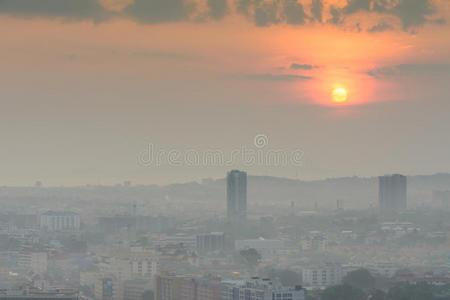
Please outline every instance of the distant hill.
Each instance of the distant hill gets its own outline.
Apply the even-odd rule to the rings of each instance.
[[[90,201],[114,203],[129,203],[133,201],[172,200],[182,203],[197,202],[203,202],[214,205],[222,209],[225,207],[226,188],[225,179],[205,179],[201,183],[193,182],[160,186],[154,185],[118,186],[45,187],[0,187],[0,202],[16,201],[18,203],[31,203],[37,206],[56,200],[60,203],[72,203]],[[312,181],[305,181],[265,176],[248,176],[248,199],[249,205],[288,205],[292,202],[302,209],[312,209],[316,203],[322,208],[335,208],[337,199],[343,199],[345,208],[360,209],[368,208],[370,204],[377,207],[378,197],[378,181],[377,177],[366,178],[354,177],[336,178]],[[408,203],[412,208],[418,205],[431,203],[433,190],[450,190],[450,174],[443,174],[408,176]]]

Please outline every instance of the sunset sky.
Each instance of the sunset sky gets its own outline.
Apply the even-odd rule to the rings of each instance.
[[[0,185],[32,185],[39,179],[46,185],[114,184],[127,180],[143,184],[161,184],[222,177],[230,167],[245,169],[251,174],[280,176],[307,180],[345,176],[376,176],[389,173],[424,174],[450,171],[450,0],[132,0],[0,0],[0,116],[1,160]],[[270,149],[292,150],[302,149],[302,166],[235,165],[231,166],[143,166],[138,159],[149,143],[163,149],[195,150],[216,149],[228,153],[243,146],[252,147],[257,134],[267,135]]]

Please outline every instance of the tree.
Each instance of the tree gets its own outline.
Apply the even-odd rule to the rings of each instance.
[[[279,277],[281,284],[284,286],[291,287],[302,284],[301,283],[301,278],[299,274],[291,270],[281,270],[278,274],[278,279]]]
[[[348,273],[343,279],[343,284],[347,284],[360,289],[365,290],[373,289],[375,285],[375,278],[371,275],[369,271],[365,269],[359,269]]]
[[[152,290],[146,290],[142,295],[142,300],[154,300],[154,294]]]
[[[246,263],[252,268],[256,267],[259,263],[261,259],[261,255],[258,253],[256,249],[252,248],[246,250],[242,250],[239,252],[241,256],[245,259]]]
[[[272,280],[279,279],[282,285],[287,287],[291,287],[302,284],[301,276],[298,273],[288,269],[282,269],[266,268],[262,273],[260,276],[266,277],[271,279]]]
[[[388,300],[387,294],[384,291],[380,290],[376,290],[372,292],[370,297],[368,298],[371,300]]]
[[[391,288],[388,293],[388,298],[392,300],[432,300],[436,299],[433,294],[432,286],[427,283],[416,283],[418,284],[401,283]]]
[[[345,285],[339,285],[330,287],[326,289],[325,289],[321,296],[321,300],[366,300],[367,296],[366,295],[361,289],[347,285],[343,284]]]

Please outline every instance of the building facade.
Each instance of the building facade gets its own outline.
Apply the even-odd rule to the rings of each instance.
[[[221,284],[220,279],[200,278],[188,278],[183,281],[181,291],[181,298],[179,299],[186,300],[222,300],[222,288]]]
[[[246,280],[240,280],[222,281],[222,300],[240,300],[244,299],[257,300],[305,300],[305,292],[303,288],[299,286],[295,287],[283,287],[279,284],[275,284],[268,279],[261,279],[256,277]]]
[[[326,287],[340,284],[344,275],[344,272],[342,266],[338,264],[328,263],[322,265],[304,268],[302,272],[303,278],[303,284],[308,287]]]
[[[156,276],[156,295],[155,300],[182,300],[181,295],[184,281],[189,277],[169,274],[163,274]]]
[[[42,274],[46,272],[48,264],[48,256],[47,252],[44,252],[31,249],[25,249],[20,252],[18,262],[18,266],[23,269],[28,271],[32,271],[37,274]]]
[[[401,211],[406,210],[407,206],[407,177],[399,174],[395,174],[393,175],[379,176],[379,205],[381,212],[397,212]]]
[[[209,252],[220,251],[224,250],[225,244],[225,234],[222,232],[211,232],[213,233],[200,234],[196,236],[197,248],[198,252]]]
[[[0,300],[79,300],[79,295],[78,291],[71,289],[61,289],[43,290],[31,288],[32,289],[26,288],[28,289],[12,290],[0,290]]]
[[[239,221],[245,221],[247,217],[247,173],[236,170],[231,170],[227,175],[227,216],[229,220],[234,222]]]
[[[48,211],[40,216],[40,229],[48,231],[78,231],[80,228],[80,217],[77,213],[69,211]]]

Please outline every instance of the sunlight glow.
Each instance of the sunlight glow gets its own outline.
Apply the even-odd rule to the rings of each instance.
[[[340,103],[344,102],[347,100],[348,94],[346,89],[344,88],[335,88],[332,92],[332,96],[333,102]]]

